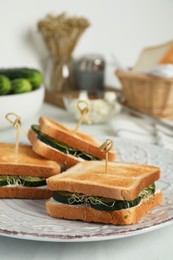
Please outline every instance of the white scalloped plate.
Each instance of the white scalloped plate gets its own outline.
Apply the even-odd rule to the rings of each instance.
[[[86,223],[78,221],[72,221],[55,219],[48,216],[45,211],[45,201],[39,200],[14,200],[4,199],[0,200],[0,235],[16,238],[33,240],[59,242],[73,242],[96,241],[115,239],[136,235],[158,229],[173,223],[173,154],[171,151],[150,145],[133,143],[132,142],[120,140],[115,138],[114,143],[116,147],[118,161],[135,162],[153,165],[160,167],[162,172],[161,179],[157,182],[159,187],[163,190],[164,196],[163,204],[157,207],[151,211],[135,225],[123,226],[118,226],[90,223]]]

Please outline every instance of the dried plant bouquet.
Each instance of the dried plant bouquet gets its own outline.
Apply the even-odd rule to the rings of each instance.
[[[64,91],[71,86],[68,85],[70,84],[68,79],[70,78],[69,65],[71,61],[72,54],[81,36],[85,30],[90,25],[87,19],[80,17],[69,17],[64,13],[57,16],[48,15],[42,20],[38,21],[38,28],[41,33],[50,53],[52,60],[52,72],[50,78],[50,82],[51,90],[55,92]]]

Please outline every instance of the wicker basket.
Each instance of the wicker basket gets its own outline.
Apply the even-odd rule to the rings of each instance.
[[[127,106],[128,106],[141,112],[154,116],[158,118],[173,118],[173,78],[168,79],[150,76],[143,74],[138,73],[121,71],[120,70],[115,72],[116,75],[121,83],[122,87],[122,91],[125,98]]]

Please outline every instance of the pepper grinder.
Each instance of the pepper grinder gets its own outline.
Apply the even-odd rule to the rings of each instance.
[[[105,61],[102,55],[92,54],[88,55],[85,55],[80,58],[76,63],[75,76],[77,88],[78,90],[97,91],[102,91],[104,88],[104,77],[105,65]]]

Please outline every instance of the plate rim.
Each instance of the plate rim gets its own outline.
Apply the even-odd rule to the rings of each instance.
[[[120,232],[115,234],[114,232],[106,234],[89,236],[90,235],[76,236],[71,236],[55,235],[46,234],[42,235],[38,235],[38,233],[31,233],[23,232],[11,231],[0,229],[0,235],[4,237],[7,237],[16,239],[27,240],[45,242],[92,242],[105,241],[119,239],[126,238],[151,232],[155,230],[158,230],[164,227],[166,227],[172,224],[173,224],[173,217],[169,219],[161,222],[159,222],[151,226],[146,226],[143,228],[132,231],[126,231]]]

